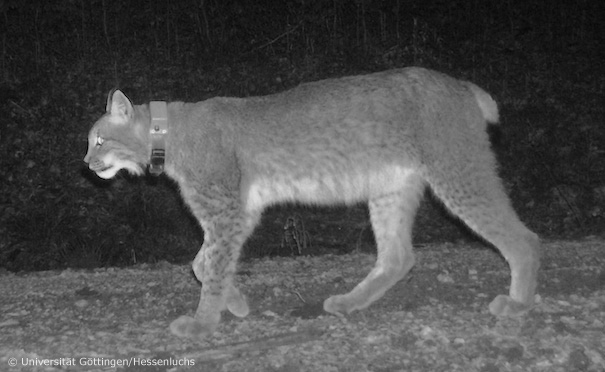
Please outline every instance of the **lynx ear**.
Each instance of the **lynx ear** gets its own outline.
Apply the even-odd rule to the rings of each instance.
[[[107,104],[106,110],[111,116],[115,122],[125,122],[132,117],[133,113],[133,106],[131,102],[119,89],[114,92],[109,94]]]

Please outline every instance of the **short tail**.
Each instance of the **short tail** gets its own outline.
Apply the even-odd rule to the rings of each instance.
[[[483,116],[488,123],[495,124],[499,122],[499,118],[498,105],[489,94],[482,89],[475,85],[469,82],[469,86],[474,95],[478,105],[482,112]]]

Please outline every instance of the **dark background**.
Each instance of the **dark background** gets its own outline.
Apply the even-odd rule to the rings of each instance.
[[[603,1],[486,0],[343,0],[239,1],[205,0],[162,1],[62,0],[0,1],[0,267],[15,271],[122,265],[163,260],[180,263],[193,259],[204,236],[181,202],[173,184],[163,177],[156,181],[119,175],[113,182],[101,182],[83,168],[87,132],[95,120],[103,114],[108,90],[119,87],[138,104],[152,99],[198,101],[217,95],[248,96],[278,92],[306,81],[414,65],[436,69],[474,82],[489,91],[500,104],[502,124],[490,133],[501,164],[501,174],[523,221],[545,238],[569,238],[602,233],[605,228],[605,158],[604,93],[605,29]],[[245,247],[244,258],[270,254],[299,254],[338,253],[373,247],[365,207],[318,208],[283,206],[268,210],[261,226]],[[424,203],[416,223],[415,242],[473,239],[464,227],[445,214],[437,202]]]

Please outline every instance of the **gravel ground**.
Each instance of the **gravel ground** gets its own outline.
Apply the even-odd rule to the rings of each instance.
[[[605,241],[594,238],[581,241],[558,241],[545,243],[537,306],[521,318],[499,319],[490,315],[486,307],[495,295],[507,292],[509,274],[507,265],[495,251],[480,245],[449,244],[417,247],[418,263],[409,276],[368,309],[341,318],[322,313],[321,304],[329,295],[348,291],[367,274],[374,261],[373,255],[359,253],[337,256],[260,259],[241,263],[238,275],[239,286],[249,299],[251,314],[242,320],[226,314],[216,334],[204,342],[179,339],[168,332],[169,323],[180,315],[193,313],[197,305],[199,286],[188,267],[163,263],[124,269],[71,270],[20,274],[0,273],[0,370],[9,372],[24,371],[344,371],[478,371],[485,372],[508,371],[605,371]]]

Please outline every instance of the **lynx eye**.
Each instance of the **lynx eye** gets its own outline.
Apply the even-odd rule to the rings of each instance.
[[[101,146],[103,144],[104,140],[101,136],[97,135],[96,142],[95,146]]]

